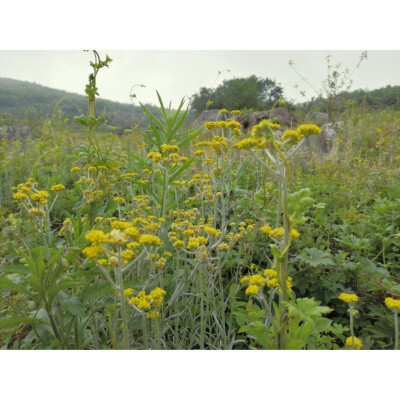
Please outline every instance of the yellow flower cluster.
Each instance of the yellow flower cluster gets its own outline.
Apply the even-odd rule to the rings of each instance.
[[[162,246],[162,242],[157,236],[149,234],[143,234],[145,235],[141,235],[139,239],[139,243],[140,245],[151,246]]]
[[[153,307],[162,307],[164,298],[167,292],[159,287],[154,288],[156,289],[151,290],[148,296],[145,291],[140,291],[136,297],[131,297],[129,300],[129,304],[136,306],[140,310],[145,311],[149,310]],[[152,319],[160,314],[153,310],[147,318]],[[126,289],[124,293],[128,291],[127,297],[131,296],[134,292],[133,289]]]
[[[267,234],[271,237],[275,237],[275,238],[279,237],[283,237],[285,233],[284,228],[282,227],[275,228],[273,229],[269,226],[263,226],[265,227],[261,227],[260,230],[262,233]],[[300,236],[299,232],[295,229],[291,229],[291,234],[293,238],[297,238]]]
[[[300,133],[296,130],[292,130],[288,129],[290,130],[286,130],[282,135],[280,139],[283,142],[287,142],[294,145],[300,142],[304,135]]]
[[[125,200],[121,197],[117,197],[113,198],[114,201],[121,204],[125,204],[126,203]]]
[[[385,303],[388,308],[392,311],[397,313],[400,312],[400,300],[397,300],[390,297],[388,297],[385,299]]]
[[[352,347],[354,342],[354,344],[356,350],[360,350],[362,347],[362,341],[356,337],[354,335],[353,337],[349,337],[347,338],[345,343],[347,346]]]
[[[164,144],[160,146],[162,147],[161,148],[163,153],[179,153],[180,149],[177,145],[172,145]]]
[[[251,138],[246,138],[242,140],[241,141],[234,144],[233,147],[240,150],[243,150],[258,146],[260,142],[259,140]]]
[[[65,186],[61,184],[57,184],[57,185],[52,186],[50,190],[54,192],[59,192],[65,190]]]
[[[150,152],[147,154],[147,158],[152,160],[155,164],[157,164],[161,161],[162,157],[162,154],[158,152]]]
[[[43,190],[39,191],[36,191],[38,192],[31,194],[30,198],[31,198],[32,201],[36,201],[40,204],[43,205],[47,204],[47,199],[50,195],[47,191]]]
[[[225,138],[222,137],[218,135],[217,135],[213,137],[212,141],[203,141],[199,142],[194,146],[199,147],[206,147],[212,149],[216,154],[220,155],[222,151],[223,148],[227,148],[228,147],[228,143]]]
[[[303,125],[299,125],[296,130],[298,133],[299,134],[305,136],[303,137],[307,137],[313,135],[319,135],[321,132],[321,127],[320,129],[317,125],[311,124],[301,124]]]
[[[216,229],[209,226],[204,226],[203,230],[204,230],[205,233],[211,236],[213,236],[217,235],[217,231]]]
[[[46,214],[46,212],[42,209],[36,208],[34,207],[29,210],[29,215],[34,216],[41,217],[43,218]]]
[[[229,119],[226,121],[210,121],[205,123],[205,128],[210,131],[214,129],[218,130],[221,129],[229,129],[233,131],[236,129],[240,131],[241,126],[239,122]]]
[[[278,280],[278,274],[276,270],[272,269],[265,269],[262,274],[258,273],[252,275],[246,276],[241,279],[241,283],[248,286],[245,293],[246,295],[255,294],[259,292],[260,287],[266,286],[272,288],[278,288],[278,292],[281,294],[282,290]],[[288,277],[286,282],[288,290],[291,291],[292,287],[292,277]]]
[[[339,299],[343,301],[352,306],[356,304],[358,300],[358,296],[355,294],[353,294],[341,293],[338,298]]]
[[[258,138],[264,135],[265,133],[266,137],[271,138],[272,136],[272,131],[280,129],[280,125],[274,123],[269,120],[261,120],[259,124],[255,125],[252,129],[252,137],[254,138]]]

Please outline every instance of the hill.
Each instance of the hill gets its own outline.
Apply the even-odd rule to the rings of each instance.
[[[39,84],[27,82],[6,78],[0,78],[0,121],[2,125],[13,125],[21,123],[28,124],[33,128],[37,127],[40,122],[40,117],[48,118],[54,115],[61,117],[64,119],[68,118],[70,127],[74,129],[81,129],[80,125],[73,121],[73,117],[87,113],[87,101],[86,96],[50,88]],[[135,121],[140,125],[146,124],[148,120],[140,107],[98,98],[96,102],[98,115],[106,112],[107,125],[115,127],[115,132],[122,132],[125,128],[130,128],[134,125]],[[150,105],[145,105],[153,111],[154,107]]]

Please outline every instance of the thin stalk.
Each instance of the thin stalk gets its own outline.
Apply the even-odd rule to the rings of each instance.
[[[205,331],[204,318],[204,288],[202,271],[202,267],[200,266],[199,270],[200,300],[200,350],[204,350]]]
[[[149,349],[148,334],[145,315],[146,314],[142,313],[142,326],[144,342],[145,349]]]
[[[121,299],[121,310],[123,334],[124,349],[129,349],[129,339],[127,323],[128,323],[127,317],[126,304],[124,293],[123,279],[122,266],[121,249],[119,246],[118,251],[118,267],[117,271],[118,275],[118,280],[119,292]]]
[[[350,329],[352,341],[352,350],[356,349],[355,348],[354,332],[353,315],[353,306],[351,305],[349,305],[350,315]]]

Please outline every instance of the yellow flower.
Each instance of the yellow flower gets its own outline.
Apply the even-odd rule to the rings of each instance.
[[[228,110],[224,109],[222,109],[218,112],[222,115],[228,113]]]
[[[35,201],[39,201],[41,205],[42,204],[44,204],[41,202],[46,201],[45,205],[47,202],[45,199],[50,196],[48,192],[46,191],[38,191],[37,193],[33,193],[31,196],[31,200]]]
[[[114,201],[118,203],[124,204],[125,202],[125,200],[121,197],[117,197],[113,198]]]
[[[91,231],[85,235],[85,239],[90,242],[94,245],[103,243],[107,242],[107,237],[105,233],[103,231],[99,230],[93,230]]]
[[[400,300],[393,299],[393,298],[388,297],[385,299],[385,303],[388,308],[394,312],[398,313],[400,310]]]
[[[271,233],[272,229],[270,226],[263,226],[265,227],[261,227],[260,230],[262,233],[270,235],[269,234]]]
[[[187,248],[188,250],[197,249],[200,245],[199,240],[198,242],[197,238],[190,238],[188,244],[187,243]]]
[[[151,158],[154,163],[157,164],[162,158],[162,157],[161,153],[157,152],[150,152],[149,154],[148,152],[147,158]]]
[[[176,145],[172,145],[164,144],[160,146],[162,147],[161,148],[163,153],[172,153],[174,152],[179,153],[180,150],[178,146]]]
[[[277,271],[272,269],[265,269],[263,272],[265,276],[267,276],[269,278],[276,278],[278,275]]]
[[[321,133],[321,129],[317,126],[312,124],[302,124],[297,127],[296,131],[300,134],[306,137],[313,135],[318,135]]]
[[[124,229],[124,233],[130,237],[134,238],[136,241],[139,237],[139,230],[135,227],[126,227],[128,228]]]
[[[128,261],[132,259],[135,255],[135,253],[131,250],[125,250],[121,252],[121,257],[124,261]]]
[[[285,233],[283,227],[277,227],[279,228],[272,229],[270,233],[270,236],[273,237],[283,237]]]
[[[54,192],[59,192],[65,190],[65,186],[61,184],[57,184],[57,185],[52,186],[50,190]]]
[[[26,193],[18,192],[14,194],[13,197],[15,199],[19,200],[23,198],[26,198],[27,196],[27,194]]]
[[[248,295],[257,294],[259,291],[259,286],[255,285],[251,285],[246,289],[245,294]]]
[[[130,296],[134,293],[134,289],[130,288],[128,288],[124,290],[124,296],[125,298]]]
[[[249,284],[252,285],[260,286],[264,286],[266,282],[266,278],[259,274],[254,274],[256,275],[251,276],[249,280]]]
[[[250,276],[244,276],[241,280],[240,282],[243,284],[248,285],[250,281]]]
[[[298,238],[300,235],[300,233],[295,229],[291,229],[291,233],[293,238]]]
[[[231,115],[240,115],[241,113],[241,111],[239,110],[232,110],[231,113]]]
[[[132,227],[132,223],[131,222],[123,221],[112,221],[110,224],[113,229],[124,230],[128,229],[128,228]]]
[[[343,301],[352,306],[356,304],[358,300],[358,296],[355,294],[353,294],[341,293],[338,298],[339,299]]]
[[[149,234],[143,234],[145,235],[141,235],[139,239],[139,243],[140,245],[155,246],[162,246],[162,242],[157,236]]]
[[[242,149],[246,149],[254,147],[256,147],[258,144],[259,143],[257,139],[250,138],[246,138],[239,142],[234,144],[233,147],[240,150]]]
[[[288,141],[289,144],[297,144],[304,136],[304,135],[294,130],[286,130],[282,135],[280,139],[283,142]]]
[[[110,233],[107,234],[107,242],[114,245],[121,246],[125,245],[128,241],[128,239],[125,233],[117,229],[113,229]]]
[[[70,172],[72,173],[76,172],[80,170],[80,167],[76,166],[72,168],[71,168]]]
[[[153,299],[153,303],[155,307],[161,307],[163,303],[163,299],[167,292],[159,287],[157,287],[150,292],[150,295]]]
[[[214,236],[217,234],[217,230],[214,228],[207,226],[206,225],[203,229],[205,233],[209,235]]]
[[[91,259],[95,259],[96,258],[105,251],[104,247],[101,247],[103,246],[93,244],[93,245],[90,246],[83,249],[82,252],[85,255],[89,258]]]
[[[29,214],[33,216],[44,217],[46,214],[44,210],[36,208],[32,208],[29,210]]]
[[[353,337],[354,341],[354,345],[357,351],[358,350],[362,348],[362,341],[356,337],[355,336]],[[353,342],[352,337],[348,337],[345,342],[347,346],[351,347],[353,346]]]
[[[156,319],[154,318],[159,317],[159,312],[157,311],[158,312],[154,311],[149,312],[151,313],[146,314],[146,317],[144,318],[149,319]]]
[[[183,248],[185,244],[184,241],[180,240],[176,240],[173,245],[174,248]]]

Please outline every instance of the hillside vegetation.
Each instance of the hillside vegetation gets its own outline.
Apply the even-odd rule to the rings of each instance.
[[[368,110],[356,103],[347,104],[341,113],[343,123],[337,132],[338,158],[318,162],[310,151],[301,159],[298,153],[306,138],[321,135],[319,126],[301,123],[295,128],[280,132],[279,120],[262,120],[246,133],[237,121],[206,122],[204,127],[188,129],[182,102],[176,111],[166,106],[161,97],[155,113],[144,107],[149,122],[143,130],[137,127],[127,135],[97,134],[103,120],[95,111],[95,75],[112,60],[101,61],[96,51],[93,72],[89,78],[87,113],[77,119],[85,133],[85,138],[65,134],[65,118],[43,124],[40,136],[21,143],[0,139],[0,346],[4,349],[312,349],[331,350],[399,349],[400,275],[400,181],[399,110],[374,106]],[[234,117],[241,110],[229,110]]]
[[[40,129],[41,125],[40,118],[62,117],[70,119],[68,126],[72,130],[82,129],[79,124],[74,123],[73,117],[87,113],[87,100],[86,96],[63,91],[46,87],[35,83],[25,82],[7,78],[0,78],[0,118],[2,118],[2,124],[9,125],[14,125],[22,123],[30,125],[33,128]],[[99,114],[107,113],[106,126],[100,125],[100,130],[105,131],[114,126],[116,133],[122,133],[124,129],[130,129],[136,123],[140,125],[144,125],[149,122],[141,107],[106,100],[99,98],[97,101],[97,109]],[[153,106],[147,105],[150,110],[154,111]]]

